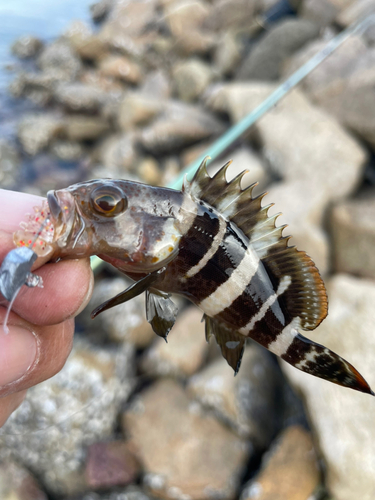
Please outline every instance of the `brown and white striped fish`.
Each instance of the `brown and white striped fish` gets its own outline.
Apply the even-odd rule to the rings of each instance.
[[[268,217],[270,205],[262,207],[263,195],[253,198],[252,193],[255,184],[242,191],[240,185],[243,173],[228,183],[226,177],[227,163],[212,179],[207,173],[205,159],[191,182],[185,181],[182,192],[123,180],[98,180],[82,183],[48,194],[48,201],[55,229],[54,240],[55,258],[76,258],[81,256],[98,255],[132,278],[136,282],[122,293],[106,302],[93,311],[94,316],[145,291],[147,317],[156,333],[166,338],[175,321],[177,309],[170,298],[170,293],[180,294],[191,300],[204,312],[207,339],[214,335],[226,360],[236,373],[239,369],[246,340],[249,337],[300,370],[343,386],[367,393],[374,394],[365,380],[352,365],[327,348],[301,336],[299,329],[314,330],[327,315],[327,296],[323,281],[313,262],[307,254],[287,245],[290,237],[281,236],[285,226],[275,227],[277,216]]]

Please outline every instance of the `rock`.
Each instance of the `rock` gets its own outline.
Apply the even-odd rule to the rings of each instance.
[[[63,129],[63,123],[62,118],[54,114],[48,113],[44,113],[42,114],[33,114],[27,115],[19,122],[17,134],[23,149],[26,153],[33,156],[40,152],[50,144],[52,140],[62,133]]]
[[[337,272],[343,272],[375,279],[375,256],[373,251],[375,244],[375,222],[374,218],[375,202],[375,192],[372,190],[361,196],[352,200],[345,201],[335,206],[332,211],[331,220],[331,227],[333,238],[333,259],[334,267]]]
[[[169,75],[168,75],[161,69],[157,70],[151,71],[145,75],[140,91],[141,90],[142,94],[149,94],[149,96],[160,100],[164,100],[170,98],[171,94],[171,87]]]
[[[198,59],[192,59],[183,61],[175,65],[173,69],[173,77],[175,84],[178,97],[184,101],[191,102],[199,98],[213,79],[213,73],[209,65]]]
[[[143,370],[148,374],[163,376],[187,377],[195,373],[202,365],[207,355],[208,345],[205,338],[204,327],[204,323],[202,323],[202,312],[194,307],[188,307],[184,312],[180,314],[173,328],[168,336],[168,344],[161,338],[157,338],[151,347],[145,354],[142,364]]]
[[[154,154],[169,153],[180,149],[223,132],[223,127],[219,120],[207,111],[197,106],[189,106],[180,102],[174,101],[170,101],[165,108],[165,113],[154,121],[151,125],[143,129],[139,136],[139,142],[146,150]]]
[[[342,128],[334,119],[310,103],[300,90],[295,89],[255,124],[254,129],[261,144],[265,155],[275,173],[286,181],[305,181],[310,187],[310,192],[318,198],[322,192],[326,197],[327,201],[336,200],[348,195],[356,188],[361,179],[366,153],[363,147]],[[253,83],[235,83],[226,85],[217,91],[216,95],[211,96],[211,105],[215,108],[217,102],[229,112],[233,123],[243,118],[267,97],[276,88],[272,85]]]
[[[108,15],[113,5],[114,1],[112,0],[100,0],[90,5],[90,10],[91,16],[94,22],[102,22]]]
[[[97,140],[102,135],[110,130],[110,126],[106,120],[99,116],[90,116],[80,115],[69,115],[64,118],[64,132],[69,140],[78,141]]]
[[[320,29],[318,25],[306,19],[290,18],[280,21],[270,28],[263,36],[251,51],[240,66],[238,72],[238,78],[242,80],[275,80],[279,79],[283,62],[287,58],[309,41],[317,37]]]
[[[372,414],[374,401],[371,396],[344,388],[301,372],[283,362],[283,368],[288,376],[303,395],[311,424],[326,465],[326,484],[333,498],[337,500],[373,500],[375,488],[375,457],[373,451],[373,445],[375,437],[375,424]],[[338,353],[359,369],[371,386],[375,387],[375,379],[373,367],[374,338],[373,334],[375,286],[373,281],[360,279],[344,275],[336,275],[331,280],[328,287],[329,305],[329,315],[316,330],[308,334],[315,342],[322,342],[331,349]]]
[[[319,24],[322,26],[328,26],[336,19],[340,12],[355,2],[352,0],[304,0],[301,4],[300,15],[303,17]]]
[[[112,309],[107,311],[103,311],[93,322],[89,316],[90,312],[96,307],[109,298],[123,291],[130,285],[130,281],[120,277],[100,280],[97,284],[94,289],[92,298],[88,306],[81,316],[87,327],[87,329],[91,329],[103,339],[108,339],[114,342],[128,342],[135,345],[138,348],[143,348],[150,344],[155,337],[153,330],[146,320],[145,311],[145,299],[143,295],[136,297],[129,301],[119,305]]]
[[[0,464],[0,497],[4,500],[47,500],[47,496],[40,487],[36,480],[24,467],[13,461],[7,461]]]
[[[99,147],[97,153],[98,158],[105,168],[121,174],[120,178],[124,177],[126,170],[132,170],[137,161],[138,157],[134,142],[134,137],[129,133],[127,134],[115,135],[111,135],[102,142]]]
[[[11,48],[13,54],[18,58],[23,59],[32,58],[36,56],[43,46],[43,42],[38,38],[31,35],[24,35],[17,39],[13,44]]]
[[[137,171],[142,181],[148,184],[155,185],[162,185],[162,174],[157,161],[152,157],[146,157],[141,160],[138,166]]]
[[[218,42],[217,46],[214,53],[214,64],[216,69],[221,75],[226,76],[230,76],[236,69],[241,58],[241,54],[242,50],[241,45],[235,34],[229,31],[230,32],[225,32]]]
[[[154,97],[154,96],[142,92],[127,92],[120,104],[118,120],[120,126],[122,130],[127,131],[133,130],[136,125],[144,125],[149,122],[163,110],[164,104],[163,100]]]
[[[43,72],[55,74],[60,80],[71,81],[76,78],[81,68],[81,64],[79,59],[72,49],[68,42],[63,40],[57,40],[44,48],[38,59],[38,65]]]
[[[0,183],[1,187],[5,189],[15,187],[17,178],[20,161],[16,148],[9,142],[5,139],[0,139]]]
[[[85,466],[85,476],[88,487],[95,489],[105,489],[117,486],[125,486],[135,481],[140,472],[139,463],[132,450],[126,441],[111,441],[109,442],[101,442],[95,443],[89,446],[87,460]]]
[[[9,87],[11,94],[17,98],[24,97],[39,105],[43,106],[47,105],[51,100],[52,102],[54,88],[59,83],[59,76],[49,73],[21,73],[13,80]]]
[[[120,79],[133,84],[139,84],[142,78],[142,71],[140,66],[136,63],[132,61],[128,58],[124,56],[108,56],[100,61],[99,66],[99,70],[102,75]]]
[[[80,143],[72,141],[56,140],[51,144],[50,150],[57,158],[63,161],[69,162],[73,162],[77,161],[81,159],[85,152],[84,147]]]
[[[146,494],[143,490],[136,486],[129,486],[124,489],[120,489],[116,488],[116,491],[108,492],[104,493],[92,492],[87,492],[82,496],[76,497],[78,496],[66,498],[65,500],[153,500],[153,497]]]
[[[306,500],[313,497],[314,490],[319,486],[320,478],[318,463],[311,436],[307,431],[299,426],[286,428],[268,453],[257,476],[246,485],[240,497],[241,500]]]
[[[90,27],[86,23],[77,20],[71,24],[65,34],[65,37],[78,55],[84,60],[97,61],[103,57],[107,51],[107,44],[96,35],[94,35]]]
[[[171,380],[161,380],[142,392],[130,408],[123,416],[123,424],[138,452],[146,473],[144,481],[152,493],[166,499],[184,499],[188,496],[193,500],[207,500],[213,498],[233,498],[247,457],[247,445],[212,417],[201,414],[198,407],[189,400],[181,386]]]
[[[375,0],[357,0],[357,1],[349,3],[347,7],[342,10],[336,18],[336,22],[343,27],[347,27],[352,24],[366,18],[366,17],[375,13]],[[368,28],[371,30],[371,27]],[[366,36],[366,33],[363,34]]]
[[[180,2],[172,2],[165,7],[165,19],[172,35],[176,40],[187,32],[198,32],[202,29],[205,22],[211,15],[211,10],[208,4],[199,0],[184,0]]]
[[[226,31],[230,29],[234,31],[243,31],[247,32],[254,22],[254,17],[258,1],[254,0],[216,0],[210,16],[207,20],[205,24],[208,28],[221,32],[222,31]]]
[[[207,407],[213,409],[217,416],[237,432],[240,437],[249,439],[257,449],[264,449],[268,446],[280,423],[277,418],[278,412],[277,402],[278,384],[278,374],[271,356],[261,347],[251,341],[246,347],[238,375],[234,377],[233,372],[224,358],[220,357],[190,379],[188,386],[189,393]]]
[[[335,116],[345,125],[369,142],[375,149],[375,122],[373,118],[375,105],[374,93],[375,73],[374,69],[375,59],[375,49],[368,49],[360,37],[352,37],[345,46],[345,50],[340,49],[331,57],[324,62],[304,80],[303,87],[313,101]],[[289,73],[310,58],[323,44],[320,41],[319,45],[310,45],[306,50],[296,55],[288,69]]]
[[[57,102],[61,104],[69,110],[86,113],[98,112],[101,108],[106,99],[106,93],[101,89],[95,86],[76,82],[74,83],[60,83],[55,89],[54,96]]]
[[[182,57],[188,57],[193,55],[206,56],[210,54],[217,43],[217,39],[216,35],[209,32],[193,31],[185,31],[181,36],[176,39],[175,44],[170,48]]]
[[[51,494],[63,496],[79,493],[87,489],[82,472],[86,446],[98,441],[108,439],[116,428],[117,415],[120,407],[126,400],[133,388],[131,377],[133,368],[132,363],[133,349],[125,345],[115,349],[93,348],[86,342],[76,342],[75,349],[62,370],[52,378],[30,389],[24,403],[11,416],[1,431],[0,461],[10,457],[19,460],[39,478]]]

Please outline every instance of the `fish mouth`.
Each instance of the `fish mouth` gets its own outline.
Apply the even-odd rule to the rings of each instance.
[[[58,191],[49,191],[47,194],[47,200],[50,211],[51,217],[54,227],[54,242],[56,242],[60,248],[65,247],[71,239],[75,224],[74,224],[76,216],[76,210],[74,197],[68,192],[64,190]]]

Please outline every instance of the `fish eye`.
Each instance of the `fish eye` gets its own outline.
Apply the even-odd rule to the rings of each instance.
[[[128,204],[127,199],[125,195],[122,190],[113,186],[97,187],[91,194],[90,198],[91,204],[94,210],[98,213],[102,215],[109,216],[114,216],[119,214],[126,210]]]

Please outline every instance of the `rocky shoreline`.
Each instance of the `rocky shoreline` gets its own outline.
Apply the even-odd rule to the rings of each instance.
[[[213,342],[206,344],[200,312],[185,303],[167,344],[153,334],[145,318],[143,296],[90,320],[88,311],[127,286],[126,279],[107,269],[99,276],[90,306],[78,317],[75,349],[61,373],[29,391],[27,399],[0,432],[0,498],[22,500],[149,500],[155,497],[170,500],[372,500],[375,495],[375,425],[372,417],[375,401],[371,397],[329,384],[282,364],[255,343],[249,342],[239,375],[235,378]],[[93,27],[76,20],[59,39],[47,44],[28,35],[16,41],[11,50],[28,65],[12,81],[10,93],[34,106],[19,122],[15,141],[0,137],[0,186],[40,194],[89,178],[109,177],[128,178],[165,186],[230,126],[239,121],[341,29],[375,12],[375,0],[303,0],[299,1],[249,0],[102,0],[92,7]],[[375,27],[352,37],[266,115],[220,159],[212,163],[212,172],[230,158],[234,159],[230,176],[249,168],[245,183],[260,181],[259,190],[269,189],[265,203],[275,202],[274,212],[283,211],[278,224],[288,223],[293,244],[311,255],[326,280],[330,304],[328,318],[309,337],[334,349],[359,368],[371,386],[375,386],[372,361],[375,350],[374,330],[375,268],[374,254],[375,218]]]

